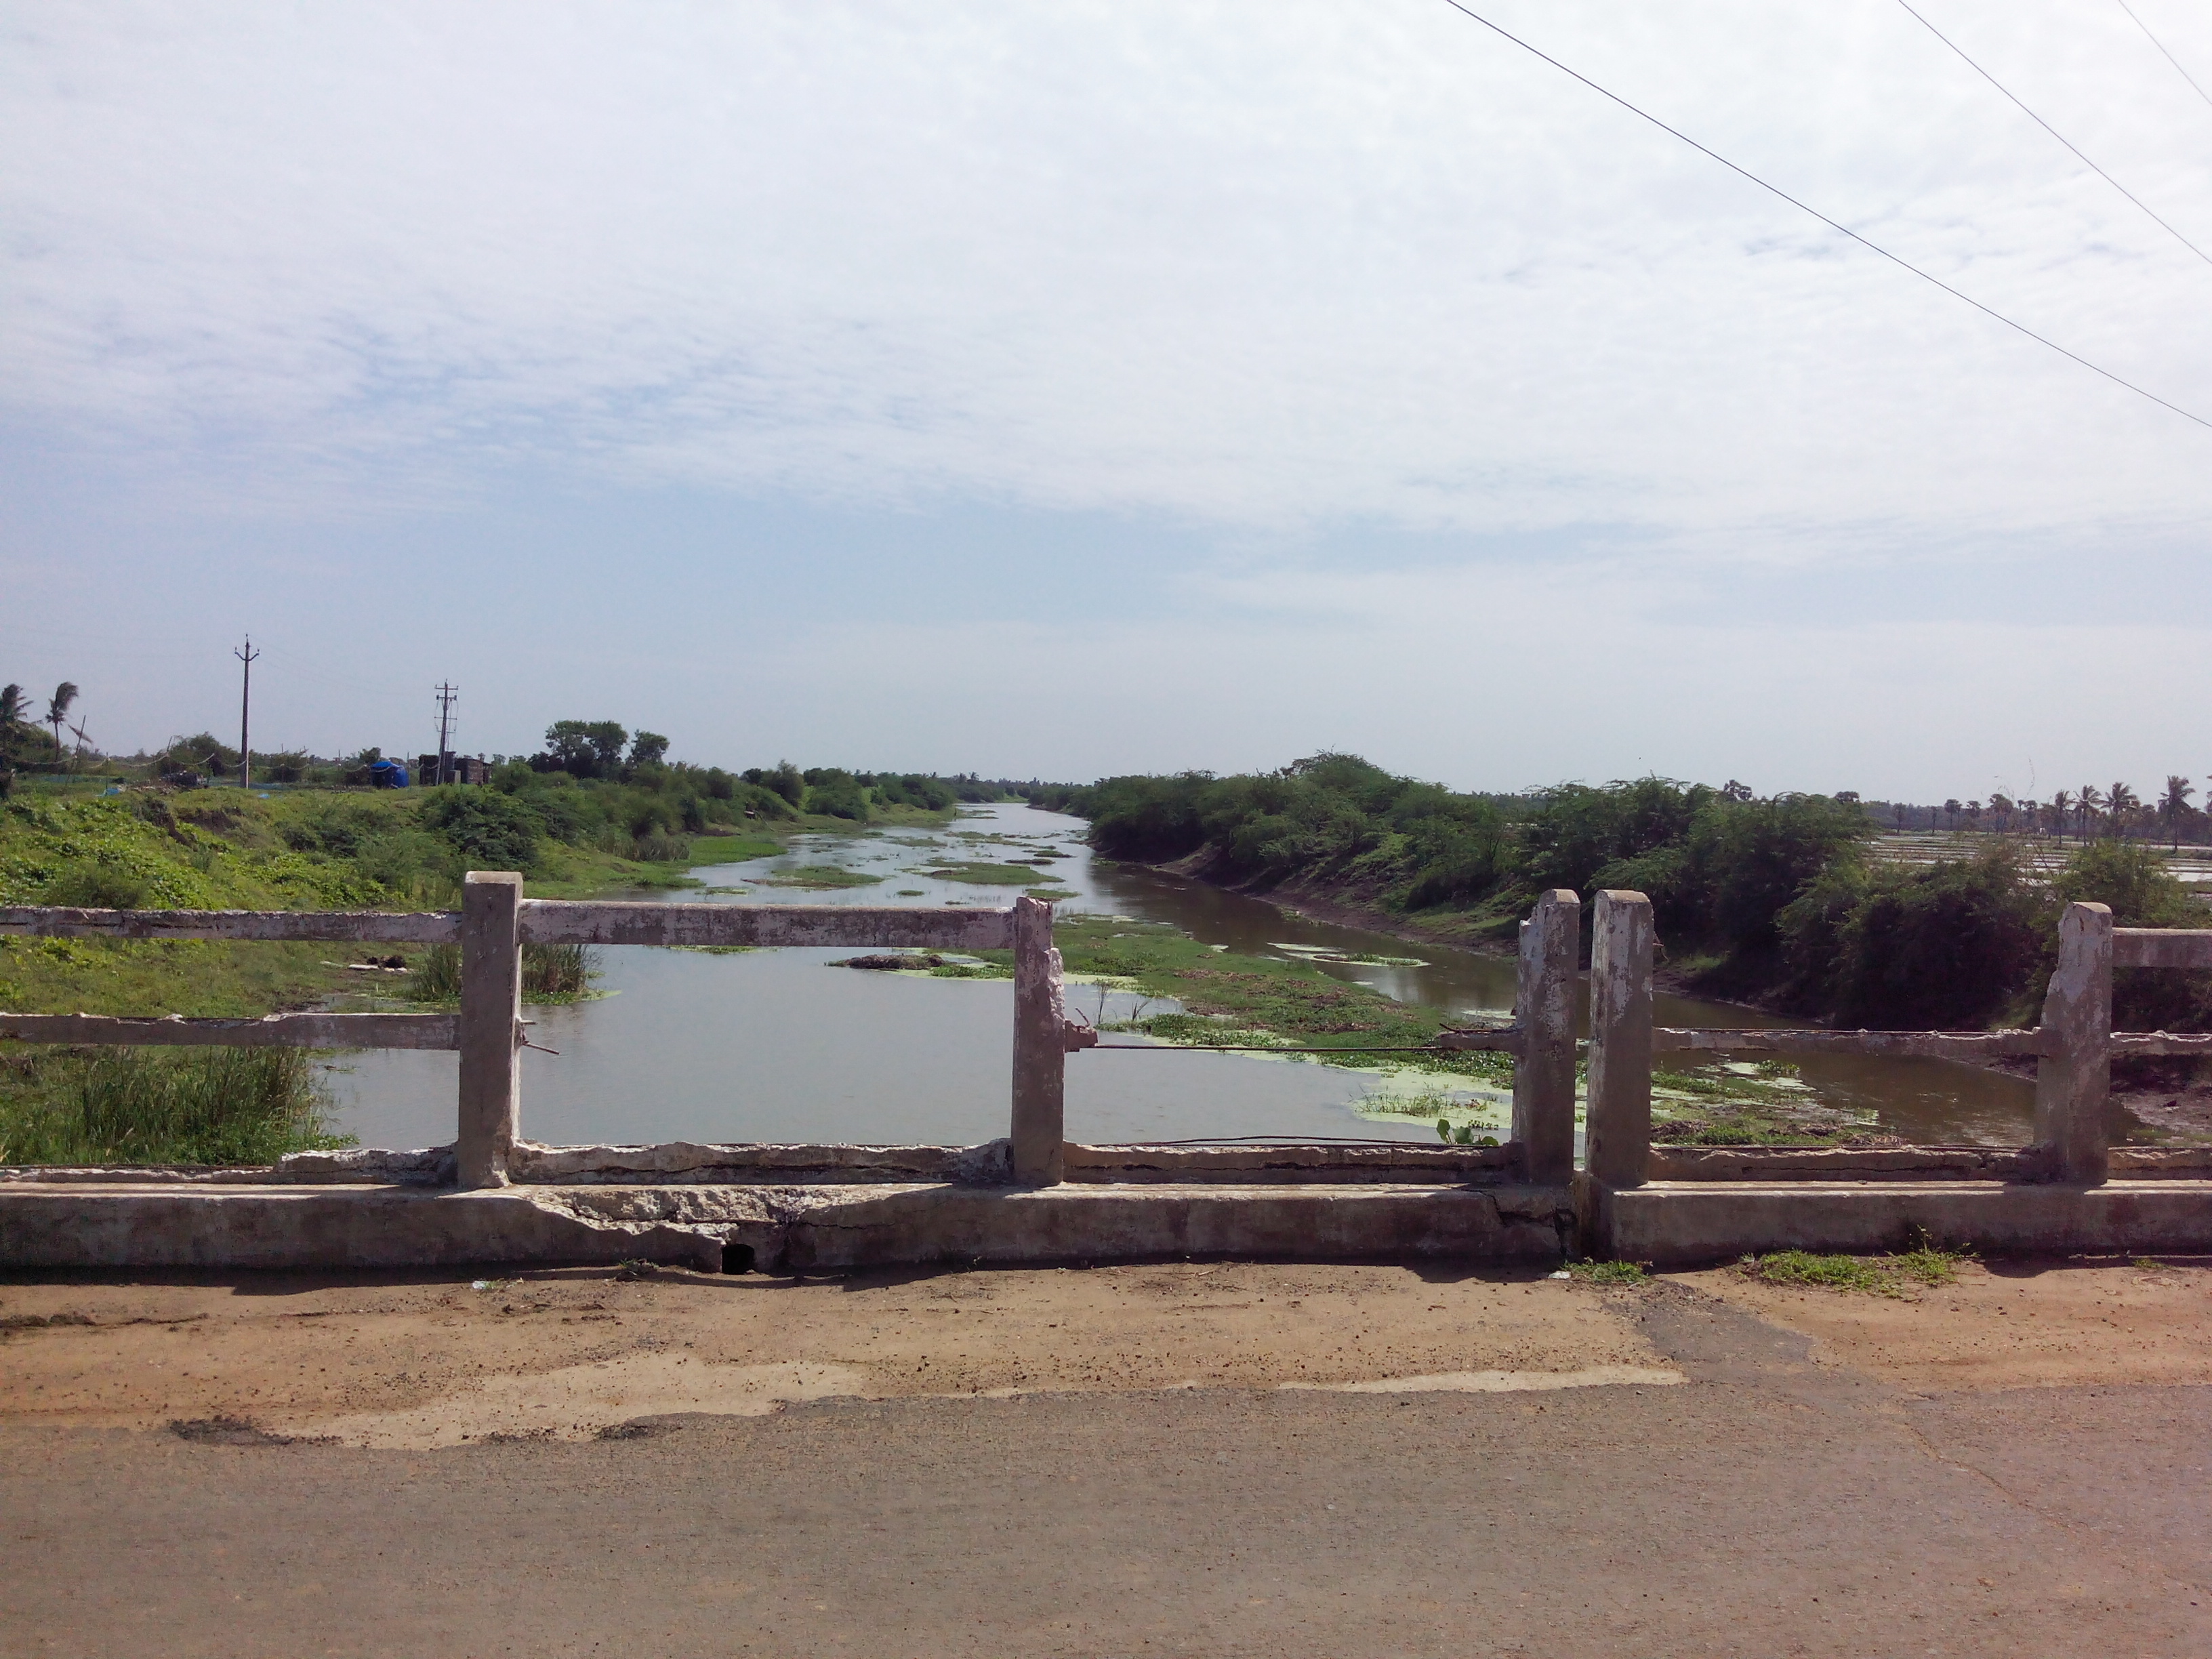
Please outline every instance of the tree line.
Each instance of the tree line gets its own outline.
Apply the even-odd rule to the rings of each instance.
[[[2049,970],[2059,909],[2074,898],[2112,903],[2124,926],[2202,925],[2203,908],[2150,848],[2111,838],[2087,842],[2056,874],[2033,870],[2002,836],[1974,855],[1910,865],[1871,855],[1880,826],[1856,796],[1788,793],[1759,798],[1732,781],[1721,787],[1655,777],[1598,785],[1567,783],[1521,795],[1467,793],[1389,774],[1357,757],[1325,752],[1261,775],[1131,775],[1048,792],[1042,801],[1090,818],[1091,844],[1106,857],[1178,865],[1203,878],[1252,890],[1307,892],[1412,919],[1437,935],[1509,940],[1540,891],[1565,886],[1589,899],[1606,887],[1639,890],[1651,897],[1668,965],[1695,988],[1845,1023],[1896,1027],[1970,1027],[2031,1012]],[[2134,1014],[2170,1029],[2202,1029],[2212,997],[2197,975],[2123,988]]]
[[[2044,801],[1994,792],[1987,800],[1948,799],[1939,806],[1895,802],[1875,804],[1869,808],[1878,820],[1900,832],[1933,829],[2049,836],[2057,838],[2166,839],[2176,850],[2185,836],[2201,840],[2212,831],[2212,817],[2191,803],[2197,791],[2186,775],[2167,775],[2162,792],[2148,800],[2124,781],[2115,781],[2106,788],[2087,783],[2074,790],[2058,790]]]

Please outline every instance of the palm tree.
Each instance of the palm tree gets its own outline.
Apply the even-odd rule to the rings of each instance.
[[[58,757],[63,753],[60,740],[61,729],[70,709],[79,694],[79,688],[73,683],[64,681],[58,685],[49,704],[45,720],[52,729],[54,744]]]
[[[2091,823],[2094,822],[2105,803],[2105,797],[2094,786],[2085,785],[2077,792],[2076,799],[2077,817],[2082,838],[2087,839]]]
[[[2113,836],[2117,839],[2124,838],[2132,813],[2140,805],[2140,799],[2128,785],[2117,781],[2112,787],[2106,804]]]
[[[2064,839],[2067,819],[2076,804],[2070,792],[2061,790],[2055,793],[2049,804],[2048,810],[2053,829],[2062,842]]]
[[[1942,809],[1949,819],[1949,826],[1954,831],[1957,829],[1959,817],[1962,809],[1961,803],[1954,798],[1947,799]]]
[[[2189,779],[2177,775],[2169,775],[2166,779],[2165,791],[2159,805],[2159,811],[2166,820],[2172,838],[2172,850],[2178,853],[2180,822],[2188,807],[2189,798],[2194,792]]]
[[[2002,793],[1993,793],[1989,803],[1989,810],[1996,822],[1998,833],[2008,833],[2014,803]]]
[[[2020,817],[2024,831],[2030,835],[2035,834],[2039,822],[2038,804],[2032,799],[2024,797],[2013,803],[2014,809]]]

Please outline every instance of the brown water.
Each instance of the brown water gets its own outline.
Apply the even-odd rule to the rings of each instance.
[[[600,1000],[534,1011],[533,1041],[560,1054],[525,1053],[522,1126],[529,1138],[553,1143],[793,1140],[971,1143],[1006,1133],[1011,1054],[1012,988],[1006,981],[963,981],[829,968],[846,951],[789,950],[723,955],[626,947],[601,951]],[[1279,946],[1419,959],[1419,965],[1322,963],[1325,970],[1405,1000],[1466,1014],[1510,1011],[1515,979],[1511,961],[1297,917],[1264,902],[1152,872],[1093,862],[1079,821],[1016,805],[973,810],[945,832],[896,830],[809,836],[778,857],[693,872],[714,889],[672,896],[696,902],[883,905],[1003,904],[1016,890],[948,881],[920,872],[954,859],[998,862],[1030,850],[1062,854],[1048,865],[1070,896],[1060,908],[1169,923],[1238,953],[1284,954]],[[1067,1133],[1076,1140],[1108,1141],[1240,1135],[1436,1138],[1425,1121],[1363,1118],[1352,1106],[1376,1085],[1372,1074],[1274,1059],[1176,1051],[1070,1056]],[[1806,1060],[1802,1074],[1823,1098],[1915,1139],[2016,1143],[2027,1139],[2033,1091],[2022,1081],[1941,1061],[1821,1055]],[[356,1056],[332,1077],[343,1126],[368,1146],[417,1146],[449,1141],[453,1133],[455,1056],[391,1051]],[[1687,1027],[1781,1024],[1732,1006],[1660,997],[1660,1022]],[[827,863],[884,877],[881,884],[821,891],[758,884],[781,870]],[[1126,1013],[1129,999],[1091,989],[1071,994],[1085,1015]]]

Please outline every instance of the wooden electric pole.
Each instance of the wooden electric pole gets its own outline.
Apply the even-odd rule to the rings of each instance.
[[[234,650],[233,654],[240,659],[243,665],[240,773],[240,785],[242,790],[250,788],[250,664],[260,654],[252,647],[249,635],[242,649]]]

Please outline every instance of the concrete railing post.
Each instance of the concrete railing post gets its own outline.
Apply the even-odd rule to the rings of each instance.
[[[1516,1016],[1523,1039],[1514,1072],[1512,1139],[1522,1146],[1525,1180],[1540,1184],[1566,1184],[1572,1176],[1574,1157],[1577,958],[1579,946],[1579,900],[1571,890],[1552,890],[1540,895],[1532,915],[1520,924]]]
[[[456,1157],[458,1182],[464,1188],[507,1186],[508,1161],[519,1130],[521,957],[518,923],[523,878],[517,873],[471,872],[465,877],[461,928],[459,1113]]]
[[[2108,1178],[2109,1161],[2106,1116],[2110,1076],[2114,921],[2110,908],[2101,903],[2069,903],[2061,920],[2058,957],[2050,983],[2041,1021],[2043,1033],[2054,1039],[2056,1050],[2039,1060],[2035,1112],[2036,1140],[2052,1150],[2054,1177],[2063,1182],[2100,1185]]]
[[[1591,1179],[1604,1188],[1631,1187],[1645,1182],[1650,1154],[1651,1111],[1653,915],[1650,900],[1640,892],[1607,890],[1598,894],[1594,920],[1590,988],[1590,1030],[1585,1168]]]
[[[1052,1185],[1062,1181],[1064,1153],[1065,1017],[1061,957],[1052,943],[1053,913],[1050,903],[1024,896],[1012,905],[1015,1006],[1012,1070],[1012,1149],[1014,1179],[1025,1184]]]

